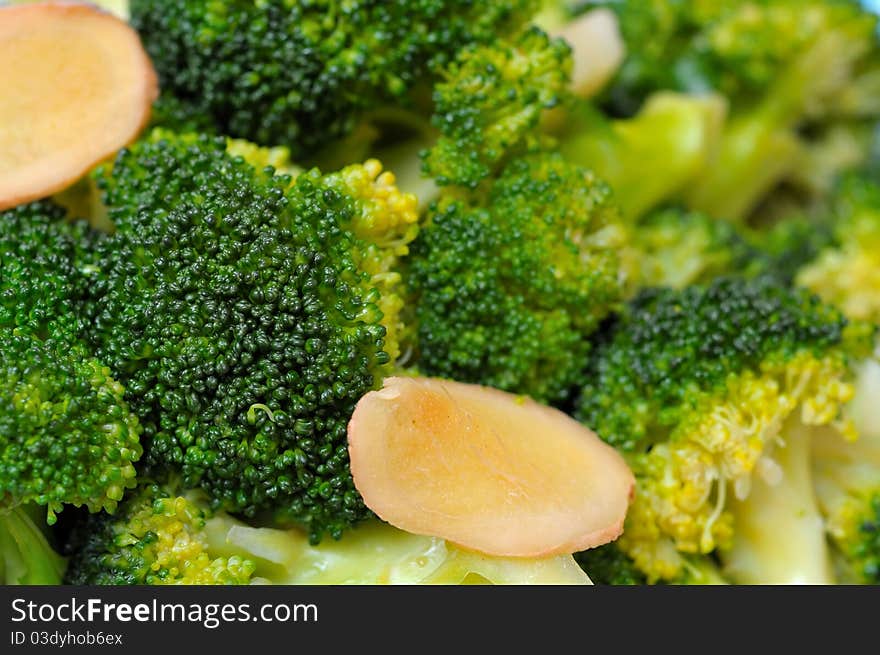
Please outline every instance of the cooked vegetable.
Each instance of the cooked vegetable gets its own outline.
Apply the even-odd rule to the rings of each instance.
[[[351,135],[360,124],[372,122],[369,114],[381,114],[385,108],[416,108],[420,91],[430,87],[437,74],[464,46],[493,43],[500,35],[513,32],[527,20],[537,5],[533,0],[430,0],[414,3],[407,0],[320,0],[316,2],[291,2],[287,0],[215,2],[211,0],[131,0],[131,18],[159,72],[164,93],[157,115],[168,126],[215,130],[220,133],[261,143],[289,146],[297,157],[312,154],[330,143]]]
[[[803,438],[799,430],[783,428],[789,418],[805,426],[830,426],[849,439],[855,430],[841,409],[853,396],[851,364],[870,347],[861,330],[851,332],[843,315],[805,292],[788,289],[771,278],[720,278],[702,286],[690,286],[683,290],[657,289],[643,291],[602,336],[585,374],[577,415],[602,438],[622,451],[637,477],[636,495],[619,545],[649,580],[674,580],[682,576],[689,556],[724,553],[739,536],[733,504],[748,500],[756,479],[762,479],[784,493],[800,481],[776,461],[776,445]],[[781,535],[774,544],[794,565],[800,553],[800,542]],[[782,519],[762,522],[764,528],[775,533]],[[814,526],[821,541],[821,523]],[[812,565],[822,567],[822,557]]]
[[[204,498],[196,494],[178,495],[174,483],[151,483],[129,497],[116,515],[95,515],[82,525],[74,537],[75,550],[66,577],[67,583],[109,585],[134,584],[476,584],[590,584],[589,579],[569,556],[534,559],[488,557],[456,548],[440,539],[410,534],[374,520],[352,529],[341,542],[325,541],[318,545],[310,544],[308,533],[299,529],[255,528],[222,512],[213,512]]]
[[[92,167],[135,139],[149,119],[151,106],[158,93],[156,75],[136,32],[119,19],[86,3],[48,3],[0,8],[0,77],[6,85],[0,101],[0,210],[50,195],[71,185]]]
[[[590,5],[605,5],[617,12],[629,55],[609,96],[609,105],[626,114],[633,114],[657,90],[674,90],[694,94],[721,93],[729,100],[731,115],[714,159],[683,193],[690,207],[720,218],[742,221],[780,184],[802,176],[807,152],[815,147],[814,135],[822,135],[831,126],[848,122],[872,125],[880,115],[880,67],[880,43],[877,38],[877,18],[853,0],[737,0],[682,2],[675,0],[601,0]],[[864,162],[870,150],[864,147],[854,162],[849,156],[838,162],[842,169]]]
[[[99,242],[89,308],[95,325],[89,332],[99,357],[128,389],[126,398],[144,426],[146,468],[179,471],[184,487],[205,490],[215,507],[254,516],[260,510],[282,510],[308,526],[315,540],[328,533],[338,538],[346,527],[369,515],[351,482],[344,430],[356,402],[365,392],[378,387],[397,354],[402,330],[402,285],[395,264],[416,231],[415,199],[396,190],[393,177],[375,160],[324,176],[314,169],[295,178],[251,167],[242,156],[228,154],[226,140],[193,135],[173,135],[159,131],[127,150],[97,175],[115,232]]]
[[[469,549],[498,556],[540,557],[570,553],[607,543],[620,535],[634,480],[621,457],[586,428],[564,414],[523,397],[488,388],[437,379],[399,377],[386,379],[383,389],[365,395],[355,408],[348,430],[352,472],[356,486],[368,507],[384,520],[411,533],[441,537]]]

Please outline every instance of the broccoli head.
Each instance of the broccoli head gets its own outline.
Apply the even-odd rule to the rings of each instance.
[[[434,205],[407,261],[409,282],[414,299],[417,329],[418,368],[425,374],[484,384],[547,401],[559,401],[565,398],[576,381],[589,345],[586,338],[622,298],[623,282],[618,250],[626,238],[608,187],[589,171],[566,163],[557,153],[538,153],[511,160],[497,178],[476,193],[449,191]]]
[[[465,48],[444,72],[434,91],[434,124],[441,134],[440,139],[425,156],[424,170],[441,185],[457,185],[473,188],[497,172],[509,156],[540,147],[542,139],[538,127],[543,112],[558,105],[565,96],[572,64],[569,45],[562,39],[552,40],[538,28],[532,28],[509,42],[504,41]]]
[[[224,557],[216,554],[208,538],[207,522],[215,517],[208,503],[196,493],[179,496],[174,485],[144,482],[136,491],[128,496],[115,513],[94,514],[75,528],[69,546],[71,557],[65,576],[65,584],[90,585],[157,585],[174,584],[223,585],[248,584],[256,568],[253,561],[236,556]],[[215,518],[222,521],[231,521],[220,511]]]
[[[758,251],[752,244],[747,234],[730,223],[718,220],[697,212],[692,212],[679,208],[669,208],[650,213],[632,231],[631,246],[639,273],[637,279],[639,286],[661,286],[681,289],[694,284],[707,283],[716,277],[745,271],[756,262]]]
[[[537,8],[536,0],[477,1],[469,0],[402,0],[308,1],[287,0],[215,2],[211,0],[132,0],[130,21],[140,34],[157,69],[163,91],[157,116],[176,129],[208,130],[262,143],[289,145],[297,159],[350,134],[366,113],[391,105],[413,105],[418,86],[453,59],[460,48],[473,44],[491,44],[504,32],[519,28]]]
[[[100,362],[94,358],[80,338],[85,325],[79,311],[89,270],[84,253],[90,238],[83,223],[66,223],[64,210],[48,202],[36,202],[0,213],[0,558],[7,583],[47,584],[57,582],[64,564],[54,552],[40,523],[55,524],[56,516],[66,505],[85,506],[89,511],[112,510],[135,479],[134,463],[141,457],[140,426],[123,398],[123,389]],[[35,515],[42,510],[43,522]]]
[[[880,185],[867,174],[847,176],[839,186],[834,198],[831,223],[834,239],[811,260],[798,269],[795,279],[796,283],[809,289],[840,308],[846,315],[854,319],[871,321],[880,325]]]
[[[748,498],[758,478],[779,484],[785,473],[773,457],[778,442],[786,440],[783,424],[791,416],[806,426],[827,425],[850,437],[855,430],[840,408],[853,397],[850,362],[868,346],[862,330],[850,330],[841,314],[804,291],[793,290],[766,276],[751,277],[720,277],[703,286],[691,286],[682,290],[646,289],[601,333],[585,375],[576,415],[627,458],[637,477],[637,490],[619,546],[651,580],[674,580],[682,575],[686,556],[722,552],[732,545],[737,527],[732,509],[735,503]]]
[[[366,392],[378,386],[397,353],[403,323],[400,316],[402,281],[394,266],[416,232],[416,198],[398,192],[392,176],[373,160],[326,176],[314,170],[292,177],[254,168],[239,154],[228,154],[226,139],[157,132],[120,154],[113,164],[96,173],[115,231],[98,245],[100,269],[91,286],[92,335],[97,352],[125,385],[128,399],[144,426],[147,468],[179,471],[184,487],[202,489],[215,507],[251,515],[261,510],[280,510],[309,525],[315,539],[328,532],[337,537],[345,527],[369,515],[353,485],[348,467],[346,425],[355,403]]]

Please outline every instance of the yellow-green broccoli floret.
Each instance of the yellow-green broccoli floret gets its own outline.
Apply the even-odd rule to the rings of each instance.
[[[619,546],[651,580],[673,580],[681,576],[687,555],[706,555],[730,547],[736,528],[731,508],[733,501],[747,499],[754,479],[762,477],[779,481],[780,468],[773,459],[785,420],[793,415],[806,425],[828,425],[849,437],[855,430],[840,408],[853,396],[850,369],[852,352],[862,353],[866,339],[850,337],[845,318],[804,291],[794,291],[765,276],[751,279],[721,277],[704,286],[691,286],[683,290],[645,289],[603,333],[590,360],[576,414],[609,443],[621,450],[637,475],[637,489]]]
[[[206,500],[196,494],[178,495],[173,486],[153,483],[143,485],[130,495],[114,514],[94,515],[79,526],[71,542],[74,551],[65,576],[66,584],[112,585],[131,584],[161,585],[172,584],[204,585],[215,584],[221,585],[248,584],[256,567],[251,560],[237,556],[223,557],[214,552],[206,532],[206,524],[214,515]]]

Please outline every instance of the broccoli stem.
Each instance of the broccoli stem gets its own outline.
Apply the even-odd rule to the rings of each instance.
[[[36,524],[29,507],[19,506],[0,515],[0,583],[7,585],[60,585],[66,565],[65,559],[56,553],[50,545],[46,533]]]
[[[856,387],[856,394],[850,406],[852,416],[860,435],[860,439],[880,443],[880,392],[880,343],[878,343],[877,358],[870,358],[863,363],[859,372]]]
[[[561,136],[561,151],[573,162],[592,169],[611,185],[626,217],[634,221],[652,209],[678,196],[708,163],[716,145],[727,109],[724,100],[717,96],[698,97],[664,92],[653,96],[633,119],[610,121],[586,104],[577,114],[573,113]]]
[[[833,584],[835,580],[823,520],[814,494],[811,467],[811,447],[814,428],[804,425],[795,415],[783,428],[785,444],[774,451],[774,459],[782,475],[755,476],[748,497],[732,502],[735,529],[732,547],[721,553],[726,573],[738,584]]]

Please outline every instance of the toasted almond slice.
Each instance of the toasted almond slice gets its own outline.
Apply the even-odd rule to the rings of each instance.
[[[411,533],[440,537],[465,548],[496,556],[535,557],[572,553],[606,543],[620,536],[635,480],[620,455],[584,426],[564,414],[526,398],[485,387],[427,378],[388,378],[383,389],[366,394],[357,405],[347,430],[353,479],[367,506],[386,522]]]
[[[158,94],[157,76],[136,32],[120,19],[91,5],[82,3],[46,2],[0,8],[0,77],[5,85],[0,98],[0,210],[52,194],[69,186],[96,165],[135,139],[148,122],[151,106]]]

